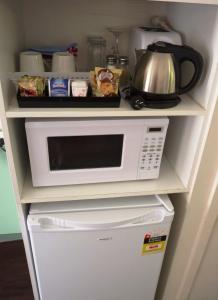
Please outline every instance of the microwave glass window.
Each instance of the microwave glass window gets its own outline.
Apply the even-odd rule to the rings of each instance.
[[[51,171],[65,170],[86,169],[98,168],[117,167],[121,166],[124,136],[120,134],[118,135],[113,135],[72,136],[50,137],[47,138],[50,167]]]

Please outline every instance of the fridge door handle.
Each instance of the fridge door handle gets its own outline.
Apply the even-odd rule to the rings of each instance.
[[[38,224],[43,231],[64,230],[84,230],[84,229],[88,230],[107,229],[111,229],[119,227],[124,227],[137,225],[154,224],[162,223],[164,219],[165,215],[163,210],[158,210],[156,211],[151,211],[145,214],[137,216],[137,217],[126,219],[118,221],[105,223],[93,223],[77,222],[70,220],[60,218],[56,217],[40,217],[38,220]]]

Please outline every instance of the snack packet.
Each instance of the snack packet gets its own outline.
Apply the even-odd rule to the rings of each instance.
[[[44,95],[45,87],[45,78],[38,76],[33,76],[23,75],[18,82],[18,87],[20,94],[20,96],[28,96],[26,97],[35,96],[42,96]]]
[[[90,82],[92,90],[92,94],[95,96],[97,96],[96,93],[97,89],[97,85],[95,73],[94,71],[90,71]]]
[[[96,88],[95,95],[101,97],[108,97],[118,95],[119,85],[119,80],[122,73],[122,70],[118,69],[112,69],[112,70],[105,68],[96,67],[95,70],[95,76],[94,80],[96,81]]]

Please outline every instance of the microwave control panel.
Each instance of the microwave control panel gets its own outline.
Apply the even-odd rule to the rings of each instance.
[[[159,177],[159,173],[162,157],[166,134],[168,124],[167,124],[163,126],[157,126],[147,127],[146,134],[145,134],[142,146],[139,164],[139,179],[150,179]]]

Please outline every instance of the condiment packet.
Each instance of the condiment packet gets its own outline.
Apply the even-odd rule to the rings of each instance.
[[[88,85],[87,81],[81,80],[76,80],[71,82],[72,95],[75,97],[86,97],[87,95],[88,89]]]
[[[70,96],[70,82],[68,79],[56,78],[52,78],[48,80],[49,92],[49,96],[54,97],[66,97]]]

